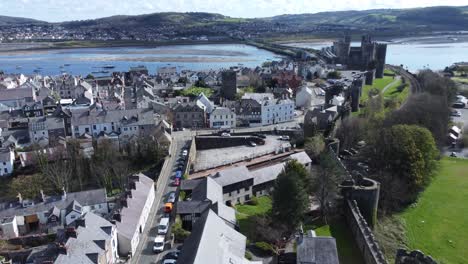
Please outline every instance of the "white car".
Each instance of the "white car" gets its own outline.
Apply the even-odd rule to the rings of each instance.
[[[177,261],[173,259],[167,259],[163,261],[162,264],[176,264]]]
[[[221,134],[221,137],[231,137],[230,133],[227,133],[225,132]]]
[[[282,136],[278,139],[288,141],[290,140],[290,137],[286,135],[284,136]]]
[[[169,195],[167,201],[169,203],[175,203],[176,197],[176,196],[175,192],[173,192],[169,193]]]
[[[161,235],[158,235],[154,240],[153,248],[153,252],[158,253],[162,252],[164,251],[165,241],[165,237]]]
[[[169,226],[169,218],[167,217],[162,217],[160,221],[158,227],[158,234],[164,235],[167,234]]]
[[[188,152],[185,148],[182,152],[183,157],[184,156],[187,156],[188,154]]]
[[[249,144],[251,147],[255,147],[258,145],[254,142],[250,141]]]

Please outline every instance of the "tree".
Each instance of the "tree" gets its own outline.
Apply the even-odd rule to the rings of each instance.
[[[376,171],[377,179],[381,182],[383,195],[387,204],[382,205],[388,209],[393,209],[405,204],[413,202],[416,199],[417,195],[430,180],[432,173],[435,168],[436,160],[438,153],[434,140],[430,132],[425,128],[413,125],[396,125],[391,127],[384,127],[377,133],[375,138],[370,139],[367,157],[369,158],[371,167]],[[405,190],[404,196],[398,191]],[[396,189],[397,193],[393,193]]]
[[[327,75],[327,79],[340,79],[341,77],[341,73],[337,71],[331,71],[333,72],[329,72]]]
[[[49,161],[48,154],[40,152],[36,152],[36,159],[38,163],[39,167],[44,178],[50,182],[55,190],[56,191],[61,191],[64,187],[66,191],[69,191],[72,186],[72,169],[70,165],[70,162],[66,160],[66,156],[64,151],[60,151],[53,157],[54,161]]]
[[[349,116],[342,121],[336,132],[336,137],[340,140],[340,149],[348,149],[355,146],[359,141],[365,140],[367,133],[367,119],[358,117]]]
[[[20,192],[24,199],[34,199],[40,196],[41,190],[45,192],[50,191],[50,184],[44,180],[44,176],[40,174],[35,174],[31,175],[20,175],[12,179],[8,186],[9,197],[16,197]]]
[[[287,164],[276,180],[272,197],[273,199],[273,203],[272,208],[273,218],[286,224],[289,230],[294,230],[303,219],[309,205],[309,196],[307,192],[307,187],[305,187],[303,176],[304,171],[300,170],[296,170],[298,167],[295,160]]]
[[[336,162],[331,156],[330,152],[323,152],[320,156],[320,165],[319,170],[315,177],[312,178],[312,190],[315,196],[318,200],[320,204],[321,212],[321,216],[325,223],[328,223],[328,218],[330,215],[332,206],[337,197],[338,193],[338,185],[340,184],[342,172]]]
[[[305,139],[305,145],[304,143],[306,153],[314,160],[318,158],[320,154],[324,151],[325,147],[325,140],[323,136],[324,135],[319,134],[318,135],[311,137]]]

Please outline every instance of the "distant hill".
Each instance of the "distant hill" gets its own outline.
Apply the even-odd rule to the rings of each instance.
[[[468,6],[462,7],[455,7],[439,6],[435,7],[404,9],[382,9],[359,11],[324,12],[312,14],[282,15],[266,18],[245,19],[241,18],[234,18],[218,14],[206,13],[182,13],[170,12],[131,16],[115,16],[91,20],[71,21],[59,23],[50,23],[24,18],[0,17],[0,26],[35,24],[42,24],[57,25],[67,28],[91,32],[105,31],[110,33],[121,32],[137,32],[143,35],[147,32],[156,30],[161,34],[166,34],[170,36],[179,36],[207,34],[211,36],[216,35],[228,35],[235,31],[234,36],[241,38],[246,35],[252,35],[256,37],[270,37],[279,34],[283,35],[322,32],[336,32],[347,30],[357,32],[362,31],[371,32],[377,34],[384,32],[388,34],[414,34],[426,31],[466,30],[468,26]]]
[[[0,26],[18,25],[31,24],[39,24],[48,23],[46,22],[37,20],[26,18],[14,17],[4,16],[0,16]]]

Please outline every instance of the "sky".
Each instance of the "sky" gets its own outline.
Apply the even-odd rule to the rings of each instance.
[[[250,18],[255,17],[266,17],[284,14],[313,13],[325,11],[360,10],[382,8],[406,8],[445,5],[468,5],[468,0],[0,0],[0,15],[32,18],[52,22],[90,19],[115,15],[134,15],[168,11],[183,12],[203,12],[218,13],[229,16]]]

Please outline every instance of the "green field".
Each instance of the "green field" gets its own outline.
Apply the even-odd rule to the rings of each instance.
[[[439,170],[432,182],[424,192],[416,204],[398,216],[402,219],[406,227],[406,238],[409,249],[418,249],[432,256],[441,264],[457,264],[468,263],[468,160],[464,160],[455,158],[444,158],[441,162]]]
[[[341,264],[359,264],[364,263],[363,259],[357,246],[355,243],[350,230],[348,228],[344,218],[340,218],[342,219],[335,220],[328,225],[313,225],[305,225],[304,227],[305,231],[310,229],[314,229],[317,236],[330,236],[336,239],[337,248],[340,261]]]
[[[361,102],[364,102],[368,100],[368,95],[369,91],[373,88],[376,88],[381,91],[386,86],[394,81],[394,78],[391,76],[384,76],[383,78],[374,80],[373,85],[364,85],[363,87],[361,99]]]
[[[389,87],[384,93],[384,98],[389,99],[396,99],[397,102],[401,103],[408,97],[409,93],[409,84],[405,84],[405,85],[404,89],[400,92],[401,91],[398,91],[399,86],[403,85],[401,80],[399,80]]]

